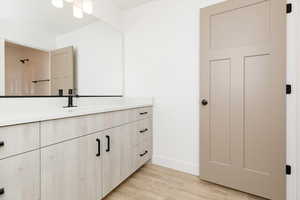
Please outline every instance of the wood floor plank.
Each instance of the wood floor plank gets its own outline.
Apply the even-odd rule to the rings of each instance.
[[[265,199],[257,197],[237,191],[217,185],[202,181],[196,176],[151,164],[147,164],[135,173],[111,193],[103,200],[265,200]]]

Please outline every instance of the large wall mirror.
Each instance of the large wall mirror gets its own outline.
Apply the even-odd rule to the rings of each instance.
[[[74,94],[81,96],[123,96],[123,38],[122,33],[90,14],[83,13],[83,17],[80,16],[74,17],[74,3],[69,3],[65,1],[62,8],[58,8],[53,5],[54,0],[2,0],[0,8],[0,97],[15,96],[62,96],[69,95],[70,90]]]

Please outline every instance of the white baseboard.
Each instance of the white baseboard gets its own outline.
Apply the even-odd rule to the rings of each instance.
[[[199,166],[192,163],[187,162],[173,159],[168,158],[161,156],[153,156],[152,163],[158,165],[176,170],[191,174],[197,176],[199,175]]]

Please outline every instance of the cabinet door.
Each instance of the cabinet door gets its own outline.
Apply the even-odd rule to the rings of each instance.
[[[101,199],[102,195],[102,174],[101,176],[102,168],[102,155],[98,155],[99,147],[101,148],[101,134],[92,134],[94,135],[87,136],[58,144],[42,149],[41,156],[41,186],[42,200],[92,200]]]
[[[39,200],[40,198],[40,159],[39,161],[40,155],[39,151],[35,151],[27,153],[18,156],[0,160],[0,188],[1,192],[0,197],[1,200]]]
[[[120,132],[119,136],[121,143],[121,147],[120,145],[121,150],[120,153],[121,153],[120,157],[121,161],[121,181],[123,181],[127,178],[135,171],[134,160],[136,148],[136,139],[137,139],[136,135],[137,125],[136,123],[131,123],[133,124],[129,124],[122,126]]]
[[[121,181],[120,170],[121,169],[120,162],[120,155],[121,151],[120,144],[121,146],[121,141],[119,136],[122,130],[122,126],[117,128],[111,129],[103,133],[103,138],[105,143],[104,147],[103,160],[103,196],[105,196],[110,192],[117,186],[119,185]]]

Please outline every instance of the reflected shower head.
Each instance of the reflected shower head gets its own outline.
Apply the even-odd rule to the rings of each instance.
[[[29,61],[28,57],[27,59],[20,59],[20,61],[22,64],[26,64],[24,63],[29,62]]]

